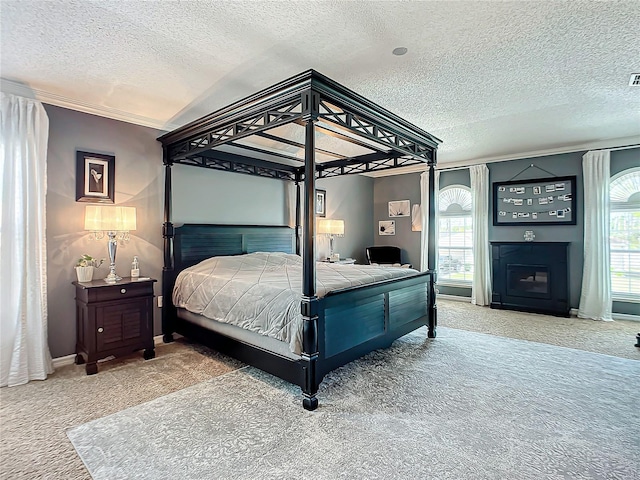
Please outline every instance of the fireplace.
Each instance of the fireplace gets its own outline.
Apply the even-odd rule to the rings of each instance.
[[[491,307],[569,316],[568,275],[568,242],[492,242],[492,298]]]
[[[548,266],[539,265],[507,264],[507,294],[514,296],[522,296],[534,298],[550,298]]]

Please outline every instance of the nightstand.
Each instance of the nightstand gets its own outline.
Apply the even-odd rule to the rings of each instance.
[[[345,265],[354,265],[356,262],[356,260],[352,258],[346,258],[338,260],[337,261],[323,260],[323,262],[328,263],[338,264]]]
[[[107,283],[102,279],[89,282],[72,282],[76,288],[76,364],[86,364],[86,373],[89,375],[98,373],[97,361],[107,357],[125,355],[137,350],[144,349],[144,359],[155,358],[153,334],[153,285],[156,279],[146,278],[142,280],[124,278],[116,283]]]

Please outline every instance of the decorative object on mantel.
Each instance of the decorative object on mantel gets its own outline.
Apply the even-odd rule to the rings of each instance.
[[[76,202],[107,203],[113,204],[115,196],[115,156],[78,151],[76,154]]]
[[[101,259],[99,260],[87,254],[83,254],[78,260],[75,267],[78,282],[88,282],[92,281],[94,269],[99,267],[103,263],[105,259]]]
[[[577,217],[576,186],[576,176],[565,176],[518,181],[496,182],[493,185],[493,225],[499,226],[532,225],[575,225]]]
[[[135,207],[114,206],[104,206],[88,205],[85,210],[85,230],[92,231],[94,239],[99,239],[103,238],[106,232],[109,238],[108,248],[110,260],[110,274],[105,278],[105,282],[112,283],[122,279],[115,273],[115,262],[117,243],[119,241],[128,241],[129,237],[129,231],[136,229],[136,211]]]
[[[535,235],[533,231],[532,230],[528,230],[524,232],[524,239],[526,242],[530,242],[534,241],[535,237]]]
[[[389,217],[402,217],[409,216],[411,211],[410,208],[410,200],[402,200],[400,201],[392,201],[388,202],[388,207]]]
[[[422,221],[421,204],[413,204],[412,209],[411,230],[417,232],[422,232]]]
[[[317,222],[317,234],[328,236],[330,241],[330,255],[329,259],[332,261],[336,261],[340,258],[338,253],[334,253],[334,240],[336,236],[340,237],[344,236],[344,220],[320,219]]]
[[[378,234],[381,235],[395,235],[395,221],[391,220],[392,221],[379,221],[379,229]]]

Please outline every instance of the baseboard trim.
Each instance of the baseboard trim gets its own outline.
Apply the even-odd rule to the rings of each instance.
[[[62,367],[68,365],[74,364],[75,360],[75,354],[71,354],[66,356],[54,358],[52,362],[54,369]]]
[[[615,320],[623,320],[640,322],[640,316],[636,315],[628,314],[616,313],[612,313],[612,318]]]
[[[52,362],[54,369],[69,365],[75,364],[75,354],[69,355],[52,359]],[[154,346],[158,347],[156,346],[163,344],[163,335],[158,335],[154,337]],[[178,334],[174,333],[174,338],[181,338],[182,336]]]
[[[612,319],[615,320],[633,321],[640,322],[640,316],[636,315],[629,314],[617,313],[613,312],[612,315]],[[578,309],[574,308],[570,309],[570,314],[573,318],[578,316]]]
[[[470,303],[471,301],[471,297],[462,296],[456,295],[445,294],[437,293],[437,298],[439,298],[447,300],[457,301]]]

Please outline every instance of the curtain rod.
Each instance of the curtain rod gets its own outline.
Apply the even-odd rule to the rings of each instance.
[[[539,158],[543,156],[550,156],[562,154],[573,153],[583,151],[598,151],[605,150],[616,151],[629,149],[636,148],[640,148],[640,144],[632,144],[623,146],[615,147],[606,147],[595,149],[584,149],[584,148],[572,151],[560,152],[553,154],[544,155],[529,157],[525,157],[501,160],[498,160],[460,166],[436,168],[437,171],[452,171],[464,169],[468,169],[470,167],[475,165],[479,165],[483,163],[498,163],[504,161],[522,160],[532,158]]]

